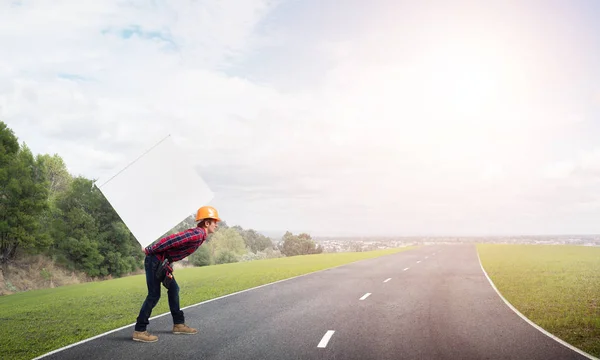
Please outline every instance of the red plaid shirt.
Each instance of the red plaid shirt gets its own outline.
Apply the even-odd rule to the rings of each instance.
[[[145,248],[145,253],[148,255],[155,255],[162,261],[165,256],[169,256],[173,262],[181,260],[195,252],[199,246],[201,246],[206,239],[207,235],[204,229],[197,227],[164,237],[154,244]]]

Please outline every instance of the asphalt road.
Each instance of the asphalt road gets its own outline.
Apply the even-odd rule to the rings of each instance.
[[[171,334],[172,322],[170,314],[151,320],[148,330],[160,337],[156,343],[139,343],[131,340],[133,326],[97,338],[44,357],[48,359],[331,359],[588,359],[537,330],[512,311],[494,291],[481,269],[475,247],[471,245],[431,246],[334,268],[251,290],[185,309],[187,324],[199,329],[199,333],[191,336]],[[131,314],[133,323],[137,314]],[[166,301],[166,293],[160,301]]]

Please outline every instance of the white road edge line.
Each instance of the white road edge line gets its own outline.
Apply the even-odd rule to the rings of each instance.
[[[549,337],[566,347],[590,359],[595,360],[600,360],[592,355],[587,353],[582,350],[575,347],[545,330],[533,322],[516,309],[512,304],[506,300],[495,286],[493,282],[483,267],[478,251],[476,250],[481,269],[492,287],[498,295],[510,309],[514,312],[525,321],[538,330]]]
[[[335,331],[333,330],[328,330],[323,337],[317,346],[319,348],[325,348]]]
[[[405,268],[405,269],[402,270],[404,271],[409,270],[409,268]]]
[[[358,261],[344,264],[307,273],[261,285],[251,288],[228,294],[184,307],[180,309],[183,310],[232,296],[257,289],[264,287],[291,280],[317,273],[322,272],[357,263]],[[121,327],[80,341],[49,352],[32,359],[33,360],[37,360],[57,353],[70,348],[96,339],[101,337],[130,327],[133,335],[133,327],[135,326],[135,322]],[[148,320],[153,320],[163,316],[171,315],[169,311],[152,317]],[[368,258],[363,260],[369,260]],[[143,273],[142,276],[146,276]]]
[[[370,293],[366,293],[366,294],[362,296],[359,300],[363,300],[365,299],[370,295],[372,294]]]
[[[383,281],[384,283],[389,281],[392,279],[390,278],[387,279]]]
[[[416,262],[419,263],[422,261],[420,260],[418,261]]]

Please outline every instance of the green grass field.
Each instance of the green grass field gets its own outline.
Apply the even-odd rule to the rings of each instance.
[[[529,319],[550,333],[594,356],[600,356],[600,247],[571,246],[505,245],[479,244],[478,249],[482,264],[499,291],[513,306]]]
[[[32,291],[0,297],[0,336],[1,342],[0,359],[30,359],[66,345],[130,324],[134,323],[147,293],[144,274],[113,280],[67,286],[58,288]],[[176,269],[176,277],[180,287],[181,308],[203,301],[257,286],[292,277],[365,259],[372,258],[413,249],[414,247],[365,252],[324,254],[273,259],[196,268]],[[162,296],[152,316],[169,312],[165,289]]]

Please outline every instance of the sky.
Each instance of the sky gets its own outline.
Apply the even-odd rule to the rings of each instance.
[[[477,2],[473,1],[343,1],[322,0],[140,1],[22,1],[0,3],[0,117],[34,153],[60,154],[73,175],[106,180],[169,134],[189,157],[183,165],[194,169],[214,193],[213,204],[228,224],[270,232],[307,232],[314,236],[359,236],[600,234],[600,52],[600,3],[594,0]]]

